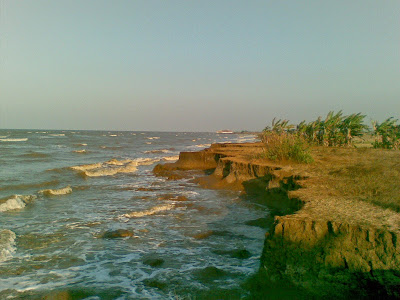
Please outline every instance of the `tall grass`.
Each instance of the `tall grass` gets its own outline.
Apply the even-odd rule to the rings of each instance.
[[[396,149],[400,149],[400,125],[396,125],[397,120],[392,117],[387,119],[383,122],[379,124],[379,123],[374,120],[373,125],[375,140],[373,143],[374,148]]]
[[[266,145],[265,155],[268,159],[282,161],[287,160],[294,161],[300,163],[310,163],[314,161],[310,153],[307,141],[300,136],[294,135],[290,133],[285,132],[279,133],[272,132],[264,135],[264,141]]]
[[[355,113],[348,115],[343,115],[342,111],[336,112],[330,111],[325,118],[319,117],[315,120],[310,122],[303,121],[296,125],[290,124],[289,120],[274,119],[271,126],[268,126],[262,131],[261,138],[264,142],[271,133],[278,134],[291,134],[302,138],[312,145],[348,147],[354,147],[354,137],[362,137],[368,130],[368,126],[363,123],[366,116],[359,113]],[[373,126],[375,140],[373,143],[374,148],[400,149],[400,125],[396,125],[397,119],[389,118],[381,123],[374,121]]]

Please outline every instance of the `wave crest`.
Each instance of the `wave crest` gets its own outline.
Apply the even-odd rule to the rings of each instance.
[[[4,261],[12,257],[12,253],[16,251],[15,245],[15,241],[16,237],[15,233],[9,230],[5,229],[4,230],[0,230],[0,262]]]
[[[85,149],[81,149],[83,150],[76,150],[72,151],[72,152],[80,154],[86,154],[89,152]]]
[[[27,138],[0,138],[0,141],[5,142],[19,142],[26,141],[29,139]]]
[[[90,164],[70,167],[72,169],[80,172],[85,176],[91,177],[110,176],[115,175],[119,173],[131,173],[137,171],[137,166],[144,165],[150,165],[160,160],[161,159],[142,158],[138,158],[133,160],[129,159],[122,160],[112,159],[106,162]]]
[[[72,188],[70,186],[66,186],[68,187],[57,189],[48,189],[39,191],[39,193],[44,195],[47,196],[65,195],[66,194],[72,193]]]
[[[171,151],[167,149],[158,149],[156,150],[152,150],[144,151],[145,154],[155,154],[166,153],[170,153]]]
[[[166,161],[175,161],[179,159],[179,155],[177,155],[175,156],[163,157],[162,159]]]
[[[163,211],[171,210],[174,206],[175,205],[169,204],[165,205],[162,205],[156,206],[150,209],[144,211],[136,212],[132,212],[128,214],[121,215],[120,217],[127,218],[141,217],[155,214],[156,213]]]
[[[24,208],[26,205],[36,199],[36,196],[32,195],[13,195],[12,197],[7,199],[3,199],[4,202],[0,204],[0,212],[3,212],[11,210],[20,209]]]

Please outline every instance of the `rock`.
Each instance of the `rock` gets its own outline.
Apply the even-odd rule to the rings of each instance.
[[[211,230],[208,231],[199,233],[200,234],[193,235],[193,238],[198,239],[203,239],[207,238],[212,235],[213,235],[214,232]]]
[[[248,221],[244,224],[251,226],[254,226],[262,228],[266,228],[270,227],[270,226],[273,222],[273,218],[262,218],[258,218],[258,219]],[[271,219],[272,219],[272,223],[271,220]]]
[[[205,281],[212,281],[224,276],[227,274],[226,272],[218,268],[213,266],[210,266],[205,268],[194,271],[194,273],[200,280]]]
[[[110,239],[121,238],[130,237],[134,236],[133,232],[128,230],[122,229],[116,229],[118,230],[113,230],[105,232],[101,237],[106,239]]]
[[[45,295],[44,295],[42,299],[49,300],[69,300],[73,299],[72,296],[69,291],[56,291],[54,292],[50,292],[49,294]]]
[[[160,258],[148,258],[144,260],[143,263],[152,267],[160,267],[162,264],[163,266],[164,260]]]
[[[168,286],[167,283],[162,282],[154,279],[145,279],[143,282],[146,286],[161,289],[159,290],[163,290]]]

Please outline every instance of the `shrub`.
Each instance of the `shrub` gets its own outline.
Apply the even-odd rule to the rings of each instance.
[[[266,149],[265,153],[266,157],[272,160],[276,160],[280,161],[285,160],[289,160],[301,163],[310,163],[314,161],[309,151],[308,145],[304,138],[301,137],[294,134],[283,132],[279,134],[277,133],[271,132],[264,135],[264,140],[266,144]]]

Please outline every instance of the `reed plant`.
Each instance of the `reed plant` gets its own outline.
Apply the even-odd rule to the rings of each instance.
[[[260,135],[260,139],[267,145],[267,157],[271,159],[280,160],[288,159],[297,161],[310,162],[309,154],[307,154],[307,146],[346,147],[355,147],[354,138],[363,139],[364,134],[368,132],[368,127],[363,123],[366,116],[360,113],[355,113],[348,115],[343,115],[342,111],[336,112],[330,111],[325,118],[319,117],[315,120],[310,122],[302,121],[297,125],[291,124],[287,119],[273,119],[271,126],[267,126]],[[394,149],[400,149],[400,125],[397,125],[397,120],[392,117],[381,123],[373,121],[373,134],[375,138],[372,144],[374,148]]]
[[[305,121],[300,122],[297,126],[290,124],[288,120],[278,120],[274,119],[271,126],[266,127],[263,132],[263,136],[267,135],[272,132],[278,134],[289,132],[305,139],[309,143],[313,145],[332,146],[352,146],[354,137],[361,137],[367,129],[367,126],[363,123],[365,116],[360,113],[344,116],[342,111],[336,112],[330,111],[324,119],[320,117],[313,121],[308,123]]]
[[[374,148],[395,149],[400,149],[400,125],[396,124],[398,120],[391,117],[383,122],[379,124],[379,123],[375,121],[372,123],[374,132],[375,139],[373,143]]]
[[[265,151],[265,155],[268,159],[273,160],[283,161],[287,160],[294,161],[300,163],[310,163],[314,161],[310,153],[309,147],[307,141],[303,137],[287,132],[275,133],[277,132],[270,132],[264,135],[264,141],[266,145]]]

